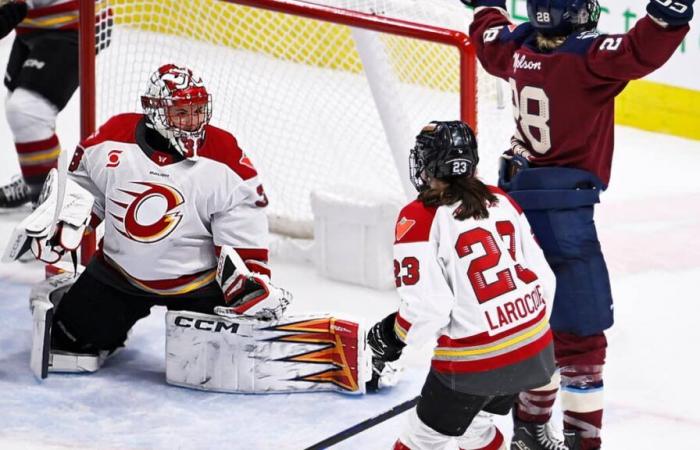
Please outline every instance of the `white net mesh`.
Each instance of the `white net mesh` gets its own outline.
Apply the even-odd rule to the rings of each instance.
[[[214,0],[105,0],[98,3],[97,13],[109,11],[112,19],[109,47],[100,52],[96,60],[97,124],[119,112],[140,111],[139,99],[150,73],[165,62],[188,66],[202,77],[213,96],[214,110],[212,123],[233,133],[258,168],[270,200],[271,223],[277,231],[306,235],[311,229],[310,191],[340,184],[355,186],[390,197],[405,198],[400,171],[414,137],[428,121],[459,119],[459,54],[455,47],[372,32],[359,32],[348,27]],[[466,30],[470,15],[458,0],[318,0],[314,3],[366,12],[447,28]],[[507,127],[496,107],[496,82],[485,77],[479,83],[480,173],[491,183],[495,178],[496,156],[507,141]],[[400,123],[399,142],[393,142],[386,128]],[[370,62],[378,79],[369,80],[364,69]],[[365,44],[361,56],[355,43],[358,35]],[[490,132],[498,127],[501,137]]]

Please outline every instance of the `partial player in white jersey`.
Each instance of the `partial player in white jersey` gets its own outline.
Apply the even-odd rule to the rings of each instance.
[[[432,122],[420,131],[410,157],[412,180],[419,193],[418,198],[402,209],[396,225],[394,272],[401,303],[398,310],[373,326],[368,335],[368,343],[374,354],[373,388],[381,387],[388,362],[398,359],[405,345],[437,342],[430,371],[417,406],[394,449],[440,449],[456,438],[461,449],[505,449],[502,435],[485,413],[508,414],[519,391],[548,383],[555,370],[551,331],[548,323],[555,291],[555,280],[520,208],[500,189],[483,184],[475,175],[478,158],[476,139],[471,129],[463,122]]]
[[[154,305],[166,306],[170,310],[185,310],[211,314],[216,306],[228,307],[233,313],[257,317],[278,318],[289,300],[289,293],[270,284],[267,262],[268,228],[264,210],[268,202],[254,167],[231,134],[208,123],[212,112],[211,97],[201,80],[188,69],[169,64],[162,66],[149,78],[147,91],[141,99],[146,114],[124,114],[113,117],[78,146],[70,166],[65,210],[71,207],[71,193],[80,189],[88,191],[94,198],[93,214],[104,222],[104,237],[100,248],[77,280],[64,295],[53,316],[52,350],[82,354],[112,352],[124,344],[128,332],[138,320],[147,316]],[[43,243],[43,255],[60,254],[65,240],[61,234],[66,225],[59,224],[59,238]],[[239,261],[245,261],[245,271]]]
[[[8,91],[5,103],[6,118],[10,129],[22,176],[17,176],[10,182],[0,187],[0,208],[14,208],[29,202],[36,202],[49,171],[54,167],[61,149],[59,138],[56,132],[56,117],[66,106],[79,84],[78,61],[78,0],[28,0],[12,2],[2,9],[22,7],[25,15],[15,29],[15,36],[4,77],[4,84]],[[98,34],[98,44],[102,47],[106,46],[106,42],[101,41]],[[7,148],[1,151],[8,151],[10,142],[1,142]]]

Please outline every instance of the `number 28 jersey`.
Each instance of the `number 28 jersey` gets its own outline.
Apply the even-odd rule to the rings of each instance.
[[[499,201],[489,206],[489,218],[458,220],[452,216],[459,203],[449,206],[427,207],[418,201],[412,202],[401,211],[397,222],[394,248],[396,285],[401,301],[394,329],[398,337],[408,344],[422,344],[438,338],[431,365],[435,371],[446,373],[481,372],[513,365],[535,356],[551,343],[552,338],[548,322],[555,291],[555,278],[531,232],[529,224],[517,204],[498,188],[489,187]]]
[[[517,127],[515,134],[533,154],[535,165],[574,167],[594,173],[606,186],[609,182],[614,144],[614,99],[626,86],[628,81],[644,77],[663,65],[672,55],[688,31],[688,26],[664,28],[647,16],[639,20],[631,30],[624,34],[605,35],[592,31],[573,33],[556,49],[546,53],[538,50],[536,43],[537,31],[528,23],[516,26],[510,22],[505,11],[494,7],[481,7],[476,9],[469,33],[480,61],[487,72],[509,82],[512,91],[513,111]]]

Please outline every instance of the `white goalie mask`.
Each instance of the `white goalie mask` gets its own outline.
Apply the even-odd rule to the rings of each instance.
[[[191,70],[171,64],[162,66],[150,76],[146,92],[141,98],[142,107],[150,122],[150,126],[156,130],[169,141],[172,146],[186,158],[197,159],[198,151],[204,143],[206,127],[211,118],[212,110],[211,96],[207,91],[201,79],[193,75]]]

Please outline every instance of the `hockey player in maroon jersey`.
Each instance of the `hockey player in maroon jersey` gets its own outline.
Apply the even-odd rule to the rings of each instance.
[[[504,438],[486,413],[508,414],[519,391],[547,383],[555,369],[551,334],[548,321],[555,288],[554,276],[532,235],[527,220],[517,205],[500,189],[484,185],[475,175],[478,159],[476,138],[470,128],[462,122],[432,122],[419,133],[410,159],[412,180],[419,193],[418,198],[402,209],[397,222],[394,248],[396,284],[401,301],[399,310],[376,324],[368,333],[368,343],[374,354],[373,388],[382,386],[388,362],[398,359],[404,346],[437,341],[431,368],[417,406],[394,448],[398,450],[435,450],[444,448],[455,438],[461,449],[505,450]]]
[[[641,78],[660,67],[670,58],[689,30],[693,0],[651,0],[647,6],[647,13],[628,33],[605,35],[595,31],[601,8],[596,0],[527,0],[529,23],[516,26],[509,21],[505,0],[461,0],[477,8],[469,31],[480,61],[487,72],[510,82],[516,128],[509,150],[502,159],[499,183],[523,208],[557,278],[557,293],[551,318],[557,362],[560,369],[565,436],[569,448],[588,450],[601,447],[603,371],[607,343],[604,331],[613,324],[613,305],[607,269],[601,251],[593,219],[594,205],[609,182],[613,152],[614,100],[630,80]],[[565,447],[550,437],[546,428],[559,384],[554,380],[549,385],[519,395],[513,449],[548,449]]]
[[[50,263],[63,253],[76,247],[92,213],[104,222],[104,237],[101,247],[74,284],[66,284],[67,291],[46,320],[51,322],[52,369],[58,371],[98,370],[104,356],[123,346],[129,331],[137,321],[147,316],[154,304],[173,309],[212,314],[215,307],[224,307],[227,313],[259,318],[279,318],[291,298],[289,293],[271,284],[268,264],[268,226],[264,209],[268,202],[254,166],[230,133],[209,124],[212,112],[211,97],[201,80],[188,69],[169,64],[161,67],[149,78],[147,91],[141,98],[145,114],[123,114],[113,117],[79,145],[72,160],[56,236],[39,236],[31,241],[33,253]],[[44,206],[43,202],[31,217],[39,222]],[[28,222],[27,230],[44,229]]]

